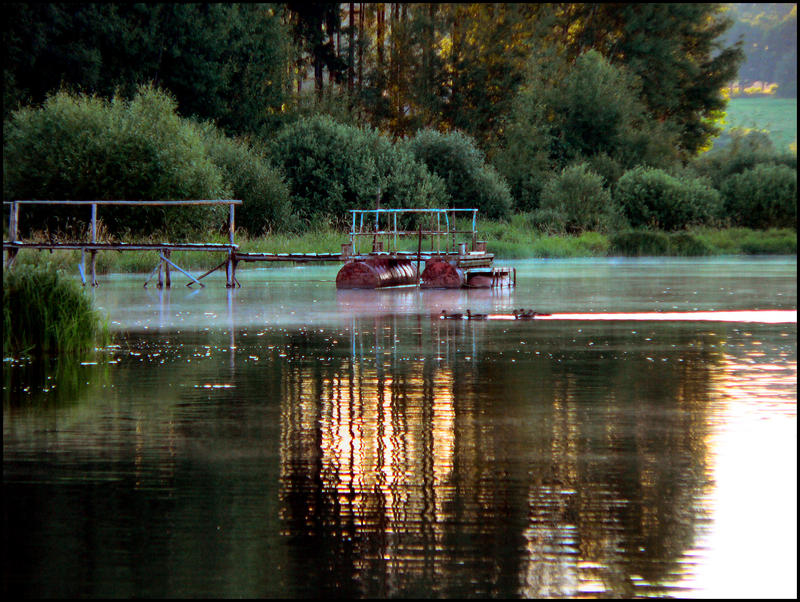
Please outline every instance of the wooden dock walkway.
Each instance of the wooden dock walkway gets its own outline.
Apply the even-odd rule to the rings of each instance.
[[[171,286],[170,268],[174,268],[187,276],[190,280],[189,285],[196,283],[204,286],[200,281],[172,261],[170,255],[174,251],[223,252],[227,254],[226,262],[217,267],[227,266],[227,286],[233,286],[235,281],[233,270],[235,253],[238,248],[234,241],[235,221],[235,206],[242,204],[241,200],[177,200],[173,201],[155,200],[25,200],[3,201],[4,205],[9,207],[9,225],[8,230],[9,240],[3,240],[3,250],[7,255],[5,266],[9,267],[13,264],[18,252],[23,249],[46,250],[81,250],[79,270],[83,284],[86,285],[85,255],[88,251],[90,258],[90,286],[97,286],[96,273],[96,256],[99,251],[156,251],[159,255],[158,264],[145,283],[145,287],[158,271],[158,287]],[[146,206],[229,205],[228,233],[229,243],[186,242],[182,243],[161,242],[153,243],[102,242],[97,240],[98,207],[110,205],[142,207]],[[91,206],[90,233],[90,241],[61,241],[39,242],[19,240],[20,208],[29,205],[78,206]],[[162,270],[166,278],[162,279]]]
[[[476,240],[476,209],[398,209],[352,210],[352,226],[349,243],[343,243],[340,252],[318,253],[291,253],[241,252],[235,241],[235,206],[241,204],[241,200],[191,200],[169,201],[95,200],[17,200],[3,202],[9,209],[9,240],[3,240],[3,250],[7,255],[6,266],[10,267],[19,251],[24,249],[41,250],[81,250],[81,259],[78,267],[83,284],[87,285],[86,253],[90,258],[89,279],[91,286],[97,286],[96,271],[96,254],[101,251],[153,251],[158,253],[157,264],[144,284],[145,288],[157,273],[157,287],[171,287],[171,269],[177,270],[189,278],[187,285],[197,284],[204,286],[201,280],[217,270],[226,269],[226,287],[241,286],[235,275],[237,264],[241,262],[289,262],[293,263],[332,262],[344,263],[389,258],[395,261],[416,262],[418,276],[420,263],[436,258],[452,263],[461,269],[480,272],[493,279],[510,274],[508,268],[492,268],[493,255],[485,251],[485,242]],[[109,205],[145,206],[160,205],[221,205],[229,205],[228,243],[186,242],[179,243],[165,242],[146,243],[128,242],[105,242],[97,240],[98,207]],[[44,204],[61,206],[74,205],[91,205],[90,241],[24,241],[19,239],[19,211],[22,206]],[[217,252],[225,254],[225,259],[217,266],[196,277],[173,262],[170,254],[175,251]],[[436,217],[436,227],[411,231],[400,231],[397,226],[398,215],[406,213],[426,213]],[[455,212],[472,212],[472,230],[456,231],[455,226]],[[396,249],[398,237],[415,236],[419,239],[417,251],[402,251]],[[456,244],[455,234],[471,234],[473,251],[467,251],[465,243]],[[358,240],[365,237],[371,238],[371,251],[358,252]],[[393,227],[381,228],[378,224],[381,215],[394,220]],[[430,237],[431,249],[422,249],[423,236]],[[371,222],[364,223],[364,216],[375,218],[375,227],[371,228]],[[393,249],[384,251],[384,239]],[[440,248],[443,239],[446,248]]]

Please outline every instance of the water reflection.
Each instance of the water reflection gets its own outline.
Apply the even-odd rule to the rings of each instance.
[[[8,556],[3,588],[32,597],[302,597],[343,596],[474,597],[729,595],[796,594],[796,324],[651,322],[461,322],[433,319],[441,310],[470,307],[479,312],[525,307],[549,310],[574,294],[567,277],[554,297],[536,293],[477,291],[342,291],[341,295],[326,282],[302,286],[283,282],[228,291],[141,290],[141,283],[106,294],[116,304],[124,343],[107,366],[82,366],[78,386],[56,404],[41,390],[36,404],[4,373],[4,495]],[[790,307],[794,300],[794,271],[779,288]],[[628,300],[631,312],[652,307]],[[641,296],[652,295],[649,284],[636,289]],[[599,302],[591,311],[613,309]]]
[[[696,571],[686,578],[685,586],[713,597],[782,597],[797,590],[797,509],[796,350],[795,341],[786,336],[786,344],[777,352],[752,339],[754,333],[746,331],[738,344],[732,345],[712,373],[710,381],[711,411],[708,444],[710,451],[709,477],[714,484],[702,501],[701,513],[714,519],[687,555],[696,564]],[[775,355],[780,356],[782,361],[775,361]]]
[[[347,354],[337,354],[337,361],[322,365],[289,355],[283,380],[281,444],[281,506],[286,535],[312,541],[312,556],[362,595],[409,595],[423,582],[437,595],[507,595],[509,591],[527,597],[606,592],[624,596],[642,592],[641,581],[661,591],[682,575],[681,557],[696,535],[694,504],[707,486],[707,412],[709,372],[720,355],[713,342],[680,332],[664,333],[657,367],[645,350],[610,364],[592,350],[558,354],[562,341],[557,329],[514,333],[538,350],[540,360],[515,363],[500,357],[509,333],[485,324],[417,323],[417,317],[354,319]],[[602,348],[622,347],[625,332],[605,333]],[[422,353],[435,342],[444,342],[435,356]],[[585,332],[587,340],[601,333]]]

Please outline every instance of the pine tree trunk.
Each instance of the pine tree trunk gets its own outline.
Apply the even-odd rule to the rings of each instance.
[[[376,5],[376,20],[377,30],[376,34],[377,54],[379,71],[383,69],[384,62],[384,6],[383,2]]]
[[[352,94],[354,85],[354,8],[354,3],[349,3],[349,33],[348,56],[348,90],[350,94]]]
[[[361,93],[363,78],[363,51],[364,29],[364,20],[365,4],[360,2],[359,7],[359,29],[358,38],[359,42],[358,49],[358,89]]]

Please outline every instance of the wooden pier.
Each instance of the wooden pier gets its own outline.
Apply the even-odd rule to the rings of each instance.
[[[357,268],[364,272],[375,272],[373,286],[419,285],[425,273],[444,273],[459,286],[476,287],[514,286],[517,278],[513,268],[492,267],[493,255],[486,252],[485,242],[477,240],[476,209],[393,209],[351,210],[352,224],[348,242],[342,244],[340,252],[320,253],[242,253],[235,241],[235,206],[241,204],[241,200],[189,200],[171,201],[117,200],[18,200],[4,202],[9,208],[9,240],[3,240],[3,250],[7,253],[6,266],[10,267],[20,249],[49,250],[81,250],[79,270],[83,284],[87,285],[86,254],[89,254],[89,284],[96,287],[96,256],[99,251],[155,251],[159,258],[144,287],[157,275],[157,287],[171,287],[171,270],[177,270],[189,278],[188,286],[195,284],[204,286],[201,280],[217,270],[226,269],[226,287],[241,286],[235,275],[238,262],[337,262],[346,264],[336,279],[339,288],[373,288],[364,279],[348,284],[346,272]],[[181,243],[162,242],[156,243],[101,242],[97,240],[98,207],[109,205],[143,206],[216,205],[229,205],[228,243],[185,242]],[[63,206],[78,205],[91,205],[90,240],[36,242],[19,240],[19,215],[21,207],[35,204]],[[225,258],[219,265],[196,277],[176,264],[171,257],[172,251],[225,252]],[[431,222],[428,226],[406,231],[398,227],[398,219],[415,213],[424,215]],[[455,215],[464,212],[471,212],[472,226],[470,230],[456,230]],[[397,242],[404,237],[416,237],[416,251],[399,250]],[[457,242],[458,234],[469,235],[472,250],[467,250],[467,242]],[[438,283],[429,276],[430,286],[452,286],[441,279]],[[359,251],[365,239],[369,239],[370,251]],[[426,272],[421,271],[423,261],[426,265]],[[423,239],[430,244],[423,249]]]
[[[188,285],[195,284],[205,285],[171,260],[171,252],[176,251],[225,252],[227,256],[225,262],[216,268],[226,267],[226,285],[232,287],[236,283],[233,268],[235,262],[234,255],[238,247],[234,242],[235,220],[235,206],[241,204],[242,200],[178,200],[174,201],[154,200],[17,200],[4,201],[3,205],[9,206],[9,225],[8,230],[9,240],[3,240],[3,251],[7,254],[5,266],[11,267],[20,249],[51,250],[81,250],[79,270],[83,284],[87,284],[85,261],[88,252],[90,260],[89,274],[91,286],[97,286],[96,273],[96,256],[99,251],[156,251],[159,255],[158,263],[145,283],[146,287],[157,271],[158,275],[158,287],[171,286],[171,268],[185,274],[190,280]],[[169,242],[153,243],[102,242],[97,240],[98,207],[111,205],[144,207],[148,206],[229,205],[228,231],[229,243],[173,243]],[[19,239],[20,208],[29,205],[77,206],[91,206],[90,233],[90,241],[62,241],[40,242],[23,241]]]

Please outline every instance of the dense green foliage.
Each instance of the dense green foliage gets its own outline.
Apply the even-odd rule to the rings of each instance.
[[[711,140],[720,130],[715,120],[726,106],[721,88],[734,78],[744,55],[739,45],[724,46],[720,38],[733,24],[722,5],[709,3],[678,3],[600,4],[589,3],[569,5],[560,11],[559,22],[564,25],[565,44],[569,57],[578,57],[591,48],[599,52],[612,64],[624,67],[641,82],[640,97],[651,119],[663,124],[677,134],[676,150],[686,159],[709,145]]]
[[[460,208],[477,208],[486,217],[502,217],[507,215],[511,209],[513,202],[506,183],[497,173],[492,166],[487,164],[483,154],[472,139],[458,131],[444,134],[431,129],[422,129],[406,143],[415,158],[424,163],[431,172],[443,179],[453,207]]]
[[[26,107],[14,113],[4,128],[3,178],[4,199],[93,200],[116,199],[148,199],[161,200],[226,198],[228,192],[221,174],[208,157],[202,137],[198,129],[175,114],[175,100],[159,90],[144,88],[130,101],[116,97],[110,101],[91,96],[74,96],[61,92],[47,99],[41,109]],[[214,216],[224,217],[220,207],[132,208],[112,206],[102,208],[99,215],[111,234],[118,234],[124,231],[167,230],[172,236],[181,237],[193,230],[215,224]],[[87,208],[57,213],[49,206],[36,206],[31,208],[23,227],[58,227],[57,218],[68,216],[87,218]]]
[[[177,100],[182,115],[216,120],[226,131],[237,133],[264,133],[275,124],[288,93],[288,73],[285,67],[290,55],[291,41],[279,10],[275,6],[262,4],[136,3],[6,3],[4,7],[4,119],[19,106],[42,103],[47,95],[63,86],[71,90],[108,97],[116,93],[125,98],[133,97],[139,85],[151,82],[170,91]]]
[[[41,356],[47,354],[66,356],[91,350],[98,344],[104,344],[109,338],[107,326],[93,307],[91,299],[76,281],[66,277],[49,266],[41,267],[19,266],[3,272],[3,357],[26,355]]]
[[[639,166],[625,173],[618,182],[614,191],[614,198],[631,226],[635,228],[644,227],[673,231],[692,225],[707,223],[720,214],[720,194],[703,180],[686,177],[675,177],[662,170]]]
[[[352,208],[432,206],[475,207],[485,216],[503,220],[521,212],[533,227],[546,232],[618,231],[625,227],[675,231],[701,224],[792,225],[792,176],[796,183],[796,154],[779,153],[757,132],[729,131],[706,152],[724,125],[725,86],[735,78],[744,53],[730,30],[736,15],[771,34],[760,41],[766,54],[768,39],[789,44],[791,15],[757,17],[754,7],[725,8],[723,4],[574,4],[294,3],[276,4],[167,4],[13,3],[7,7],[4,29],[4,199],[170,199],[241,198],[236,224],[250,235],[348,223]],[[212,238],[225,223],[225,208],[100,209],[105,234],[183,237],[195,228]],[[60,229],[85,227],[88,209],[69,212],[26,209],[22,230],[54,234]]]
[[[289,185],[297,214],[310,225],[320,221],[348,222],[350,209],[375,207],[379,201],[382,207],[413,207],[440,206],[448,203],[443,184],[439,178],[431,174],[423,164],[418,162],[401,146],[396,146],[374,129],[368,128],[363,129],[339,123],[325,115],[300,120],[281,129],[273,140],[271,154],[275,162],[283,171]]]
[[[797,172],[784,165],[771,165],[761,164],[730,177],[722,186],[726,209],[726,214],[730,216],[735,225],[755,228],[786,227],[796,227],[797,211]]]
[[[272,166],[265,152],[245,140],[233,140],[225,136],[210,124],[203,126],[206,148],[210,159],[220,170],[233,198],[242,200],[242,204],[235,211],[236,228],[242,228],[251,234],[256,235],[275,230],[293,230],[296,226],[296,217],[293,213],[289,189],[280,172]]]
[[[603,186],[603,177],[589,170],[584,163],[566,168],[557,176],[553,178],[546,184],[542,193],[541,211],[549,211],[562,219],[562,229],[568,232],[597,231],[607,230],[614,218],[610,192]]]
[[[623,70],[610,64],[595,50],[578,57],[573,67],[553,56],[544,55],[531,62],[525,86],[521,90],[507,124],[496,159],[499,169],[508,180],[520,209],[530,210],[539,206],[539,195],[547,180],[570,164],[587,162],[610,183],[614,183],[624,170],[642,163],[659,166],[669,165],[677,160],[675,136],[668,128],[647,118],[645,106],[638,97],[638,82]]]

